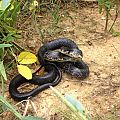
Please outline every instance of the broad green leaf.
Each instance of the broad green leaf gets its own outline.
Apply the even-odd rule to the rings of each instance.
[[[9,47],[13,46],[10,44],[0,44],[0,48]]]
[[[11,0],[4,0],[0,1],[0,10],[5,10],[10,4]]]
[[[30,69],[26,66],[22,65],[17,65],[18,71],[22,76],[29,80],[32,79],[32,73]]]
[[[3,63],[3,61],[0,61],[0,73],[3,77],[6,81],[7,79],[7,78],[5,70]]]
[[[65,99],[69,101],[76,109],[83,113],[85,112],[85,109],[81,103],[77,100],[71,96],[67,94],[65,94]]]
[[[57,97],[70,109],[73,113],[74,114],[81,120],[91,120],[90,117],[87,116],[89,115],[83,114],[83,112],[78,111],[74,105],[64,97],[61,95],[61,93],[51,86],[50,87]]]
[[[68,109],[69,107],[72,111],[77,112],[76,108],[68,101],[67,101],[63,95],[57,90],[51,86],[50,87],[57,97],[67,106],[68,106]]]
[[[23,120],[44,120],[42,118],[31,116],[26,116],[21,119]]]
[[[37,57],[33,54],[29,52],[21,52],[19,56],[18,57],[17,61],[21,64],[31,64],[36,62],[37,61]]]

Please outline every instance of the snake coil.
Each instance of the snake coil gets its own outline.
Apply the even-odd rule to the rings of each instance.
[[[78,45],[77,47],[76,43],[69,39],[65,38],[60,38],[52,41],[44,44],[44,45],[39,48],[37,56],[39,61],[42,66],[38,71],[44,66],[45,70],[48,73],[41,76],[35,74],[37,73],[33,73],[32,78],[31,80],[27,80],[22,76],[20,74],[16,76],[10,81],[9,88],[9,92],[11,96],[14,100],[19,101],[26,99],[29,97],[33,97],[44,90],[48,88],[50,87],[48,86],[56,86],[61,80],[62,75],[61,70],[61,69],[66,72],[69,73],[74,76],[78,77],[82,79],[86,78],[89,74],[89,69],[87,65],[81,60],[75,62],[69,61],[65,62],[61,62],[45,60],[44,56],[46,52],[51,51],[55,51],[53,50],[59,49],[63,47],[63,53],[61,52],[63,55],[64,57],[64,50],[66,55],[66,51],[67,52],[69,53],[67,54],[69,57],[65,57],[65,58],[69,58],[71,55],[74,58],[81,58],[83,55],[81,50],[79,50]],[[20,93],[18,90],[18,87],[25,83],[29,83],[33,84],[38,85],[37,87],[32,90],[28,92],[24,92]],[[59,53],[58,56],[59,58]],[[67,47],[67,51],[66,49]],[[56,56],[57,58],[57,55]]]

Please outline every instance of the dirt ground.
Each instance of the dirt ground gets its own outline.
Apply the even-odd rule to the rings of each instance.
[[[120,120],[120,48],[120,37],[114,37],[111,35],[104,36],[104,27],[105,23],[104,14],[99,14],[97,6],[93,7],[75,8],[71,7],[67,9],[61,10],[61,15],[62,17],[58,24],[59,28],[53,29],[50,25],[52,22],[50,15],[46,13],[43,14],[39,17],[38,24],[44,34],[44,40],[46,41],[51,40],[55,38],[64,37],[74,40],[79,47],[83,52],[83,59],[88,65],[90,69],[90,73],[89,77],[82,81],[79,79],[73,77],[64,73],[62,79],[61,83],[55,87],[60,92],[63,94],[67,93],[71,95],[80,101],[85,107],[94,120]],[[62,103],[58,99],[58,98],[54,96],[52,90],[48,89],[35,96],[32,100],[35,106],[36,106],[37,116],[43,117],[47,120],[58,120],[56,119],[50,119],[50,116],[55,114],[57,106],[61,106],[62,108]],[[38,53],[37,52],[41,44],[41,40],[31,24],[30,19],[20,25],[22,29],[23,33],[23,38],[18,41],[21,46],[25,47],[34,53]],[[115,31],[120,31],[120,23],[119,17],[114,27]],[[6,93],[6,97],[13,105],[17,104],[10,98],[8,91]],[[35,114],[33,109],[31,107],[28,111],[28,114]],[[66,12],[70,17],[67,17],[63,14]],[[18,110],[19,110],[23,107],[20,103]],[[11,71],[12,76],[11,79],[15,75]],[[3,118],[6,120],[9,118]],[[41,25],[42,22],[42,27]]]

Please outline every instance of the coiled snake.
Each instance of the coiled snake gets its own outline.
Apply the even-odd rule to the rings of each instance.
[[[37,72],[44,66],[45,70],[48,73],[41,76],[35,74],[37,73],[33,73],[32,78],[31,80],[27,80],[22,76],[20,74],[16,76],[10,81],[9,88],[9,92],[11,96],[14,100],[19,101],[26,99],[29,97],[33,97],[34,96],[40,92],[48,88],[50,87],[48,86],[56,86],[61,80],[62,75],[61,70],[61,69],[66,72],[76,77],[78,77],[82,79],[86,78],[89,74],[89,69],[88,67],[81,59],[83,55],[82,52],[72,40],[65,38],[60,38],[44,44],[43,46],[39,48],[37,56],[39,61],[42,66]],[[29,83],[33,84],[38,85],[37,87],[32,90],[28,92],[23,92],[21,93],[17,90],[19,86],[23,84],[24,83]],[[52,52],[57,49],[60,49],[59,52]],[[50,59],[48,58],[51,57]]]

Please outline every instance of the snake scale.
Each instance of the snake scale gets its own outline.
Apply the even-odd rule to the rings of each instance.
[[[37,55],[39,61],[42,66],[36,72],[32,74],[32,79],[30,80],[25,79],[24,77],[19,74],[14,77],[10,82],[9,87],[9,92],[11,96],[14,100],[19,101],[26,99],[29,97],[33,97],[39,93],[40,92],[48,88],[50,87],[48,86],[56,86],[61,81],[62,75],[61,70],[70,74],[73,76],[78,77],[82,79],[86,78],[89,74],[89,67],[84,62],[81,58],[83,57],[83,53],[82,52],[78,47],[75,42],[69,39],[65,38],[59,38],[54,40],[53,40],[44,44],[39,49]],[[24,84],[25,83],[29,83],[33,84],[38,85],[37,87],[32,90],[28,92],[24,92],[20,93],[18,89],[20,85]],[[64,58],[62,62],[58,62],[57,60],[50,61],[45,59],[44,56],[48,51],[51,51],[50,54],[53,58],[53,59],[55,58],[54,56],[56,53],[56,57],[60,58],[60,60],[62,55]],[[36,74],[43,66],[45,69],[46,74],[45,74],[42,76],[36,75]],[[61,51],[57,53],[51,52],[57,49],[61,49]],[[75,59],[77,60],[75,61],[71,61]],[[68,61],[66,60],[69,59]]]

